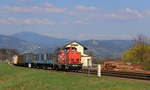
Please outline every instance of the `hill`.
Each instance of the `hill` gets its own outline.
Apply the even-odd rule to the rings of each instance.
[[[38,46],[24,40],[17,38],[9,36],[1,35],[0,36],[0,48],[7,48],[18,49],[19,51],[23,51],[31,49],[34,49],[38,47]]]
[[[86,41],[81,41],[81,43],[87,47],[88,49],[89,47],[89,51],[93,52],[96,56],[103,58],[105,57],[116,58],[120,56],[123,52],[132,46],[133,42],[132,40],[84,40]]]
[[[33,43],[40,46],[44,48],[51,48],[58,47],[65,44],[66,43],[70,41],[71,40],[65,39],[63,39],[51,37],[46,36],[31,32],[20,32],[22,33],[18,33],[11,35],[11,36],[22,39],[23,40]]]

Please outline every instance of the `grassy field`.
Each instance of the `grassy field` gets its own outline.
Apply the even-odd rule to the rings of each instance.
[[[86,75],[74,74],[62,72],[56,72],[33,69],[24,68],[16,67],[9,65],[5,63],[0,63],[0,90],[150,90],[150,82],[148,81],[137,80],[127,79],[115,78],[111,77],[107,77],[97,78],[96,76],[88,75],[90,76]]]

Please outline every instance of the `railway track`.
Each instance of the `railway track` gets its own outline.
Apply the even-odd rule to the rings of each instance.
[[[108,71],[103,71],[100,73],[104,76],[111,76],[115,77],[128,78],[136,79],[145,80],[150,80],[150,74],[139,73],[131,72],[122,72]],[[85,70],[80,70],[79,73],[83,73],[97,75],[97,70],[91,70],[91,71],[84,69]]]
[[[130,72],[104,72],[106,71],[102,72],[102,75],[108,76],[112,76],[121,77],[128,78],[139,79],[146,80],[150,80],[150,74],[143,74]]]

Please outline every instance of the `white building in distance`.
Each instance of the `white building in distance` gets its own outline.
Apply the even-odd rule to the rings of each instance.
[[[91,66],[92,66],[92,57],[84,53],[85,49],[86,50],[88,49],[83,45],[78,42],[74,41],[71,42],[64,46],[65,48],[68,47],[73,47],[77,48],[77,51],[81,53],[81,63],[82,63],[84,67]]]

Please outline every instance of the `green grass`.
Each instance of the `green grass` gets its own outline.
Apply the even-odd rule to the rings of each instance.
[[[90,76],[86,75],[74,74],[62,72],[56,72],[48,71],[33,69],[24,68],[16,67],[9,65],[5,63],[0,63],[0,90],[150,90],[150,82],[148,81],[137,80],[129,79],[123,79],[119,78],[107,77],[97,78],[96,76],[88,75]]]

